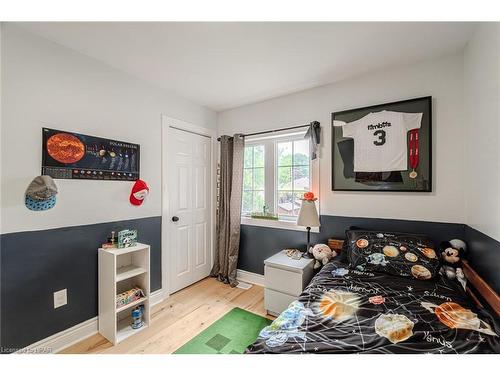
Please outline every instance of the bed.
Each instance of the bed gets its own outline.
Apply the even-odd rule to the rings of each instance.
[[[333,260],[325,265],[303,292],[271,325],[263,329],[255,342],[247,348],[246,353],[448,353],[500,353],[499,324],[497,314],[479,306],[479,298],[472,299],[456,281],[451,281],[440,275],[428,280],[404,277],[352,265],[345,259]],[[468,279],[473,270],[467,265]]]

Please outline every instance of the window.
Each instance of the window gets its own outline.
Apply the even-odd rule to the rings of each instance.
[[[262,212],[265,203],[265,149],[264,145],[251,145],[245,147],[244,162],[243,181],[242,212],[245,214],[249,214],[252,212]]]
[[[277,141],[277,151],[277,170],[276,174],[277,178],[276,197],[276,212],[281,216],[293,217],[298,216],[301,204],[301,199],[304,193],[311,189],[310,174],[309,140],[301,139],[303,140],[285,141]]]
[[[299,213],[301,202],[304,192],[314,191],[312,173],[311,162],[309,154],[309,140],[304,138],[305,132],[297,132],[292,134],[255,139],[247,139],[245,147],[242,206],[242,215],[249,216],[255,212],[262,212],[265,204],[268,212],[277,213],[280,220],[289,221],[295,221]]]

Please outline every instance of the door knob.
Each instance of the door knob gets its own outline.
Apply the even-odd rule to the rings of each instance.
[[[173,222],[175,222],[179,221],[179,217],[175,216],[173,216],[172,219]]]

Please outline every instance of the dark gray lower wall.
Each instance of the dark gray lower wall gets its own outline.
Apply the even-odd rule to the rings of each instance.
[[[464,225],[460,224],[390,219],[367,218],[320,215],[321,222],[320,233],[311,233],[311,243],[326,243],[328,238],[344,239],[346,230],[353,226],[362,229],[400,232],[419,233],[424,234],[429,237],[436,243],[455,238],[464,238]],[[240,255],[237,268],[259,274],[264,274],[264,260],[278,251],[285,248],[293,248],[306,249],[306,232],[245,225],[241,225]]]
[[[152,217],[131,220],[61,228],[40,231],[5,234],[1,236],[1,336],[0,347],[5,348],[21,348],[97,316],[97,250],[112,230],[137,229],[140,242],[151,244],[151,291],[161,289],[161,217]],[[67,288],[68,304],[57,309],[53,309],[53,292]]]
[[[499,295],[500,293],[500,242],[471,227],[467,226],[465,229],[465,234],[464,239],[467,243],[470,249],[468,258],[472,266]]]
[[[97,316],[97,249],[112,230],[138,229],[140,241],[151,245],[151,286],[153,291],[161,288],[161,217],[146,218],[30,232],[5,234],[0,236],[1,292],[1,327],[0,346],[4,348],[21,348]],[[326,242],[327,238],[344,238],[345,230],[352,226],[370,230],[409,232],[426,234],[437,243],[453,238],[462,238],[469,243],[469,258],[473,266],[496,291],[500,294],[500,274],[497,269],[500,264],[500,243],[478,231],[462,224],[370,218],[358,218],[321,215],[321,232],[312,234],[312,243]],[[263,260],[282,249],[288,247],[305,248],[306,232],[242,225],[238,268],[263,275]],[[68,305],[53,310],[53,291],[68,288]]]

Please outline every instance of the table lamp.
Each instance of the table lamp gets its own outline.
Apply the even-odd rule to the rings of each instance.
[[[306,251],[303,256],[306,257],[310,257],[309,253],[310,243],[310,233],[311,227],[319,227],[320,225],[319,217],[317,212],[316,205],[315,201],[317,200],[312,192],[307,192],[302,199],[302,202],[297,222],[297,225],[306,227],[307,231],[307,246]]]

